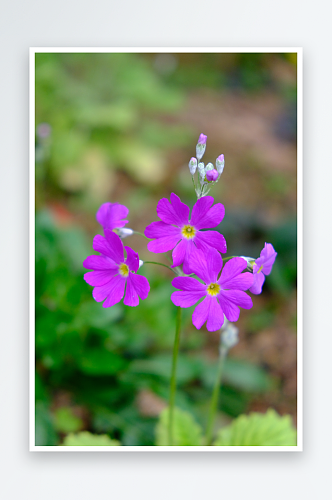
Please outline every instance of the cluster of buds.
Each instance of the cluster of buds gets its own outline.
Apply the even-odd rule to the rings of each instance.
[[[216,163],[215,167],[212,163],[209,163],[205,166],[201,160],[206,150],[206,146],[207,136],[203,134],[200,134],[196,148],[196,157],[192,157],[189,162],[189,170],[192,176],[193,181],[196,193],[198,198],[200,198],[207,195],[210,190],[211,185],[212,185],[218,181],[223,171],[224,167],[224,155],[222,154],[216,159]],[[194,176],[197,169],[198,173],[199,187],[195,186]]]

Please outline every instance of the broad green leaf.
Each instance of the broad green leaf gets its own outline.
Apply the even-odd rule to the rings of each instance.
[[[191,414],[175,407],[174,411],[173,422],[173,446],[200,446],[202,443],[202,428],[196,423]],[[169,409],[167,408],[161,412],[156,429],[156,446],[169,446],[168,435]]]
[[[85,431],[75,434],[70,434],[65,437],[63,444],[65,446],[120,446],[119,442],[111,439],[108,435],[94,435],[87,431]]]
[[[228,426],[220,430],[214,445],[217,446],[296,446],[297,442],[296,431],[292,424],[290,415],[280,416],[273,409],[269,409],[265,414],[255,413],[251,413],[248,415],[241,415]]]
[[[73,414],[71,408],[65,407],[61,407],[56,410],[54,416],[54,420],[56,430],[64,433],[75,432],[81,429],[83,425],[82,420]]]

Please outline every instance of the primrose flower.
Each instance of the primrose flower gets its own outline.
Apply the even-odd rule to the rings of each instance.
[[[266,243],[260,254],[260,258],[256,259],[253,265],[253,277],[254,279],[253,284],[249,290],[252,294],[260,294],[265,280],[265,276],[270,274],[277,255],[272,244]]]
[[[122,220],[129,214],[129,209],[123,205],[116,203],[109,203],[109,202],[101,205],[96,214],[96,218],[99,223],[104,229],[108,229],[112,230],[116,228],[121,228],[127,224],[129,220]]]
[[[195,309],[192,318],[194,326],[199,330],[206,321],[208,331],[215,331],[220,329],[224,323],[224,315],[228,320],[233,322],[238,320],[240,312],[239,306],[249,310],[252,306],[252,299],[243,291],[249,289],[253,282],[253,276],[250,272],[241,273],[248,266],[245,260],[237,257],[233,258],[223,266],[223,261],[219,253],[212,249],[204,253],[200,250],[194,250],[191,266],[192,271],[205,283],[202,283],[196,279],[191,277],[177,277],[172,281],[172,285],[180,290],[173,293],[171,297],[172,302],[177,306],[184,307],[192,307],[199,299],[205,298]],[[222,270],[219,280],[218,278],[221,268]]]
[[[145,236],[155,240],[149,242],[147,246],[148,250],[155,253],[162,253],[174,249],[172,254],[173,260],[173,267],[180,266],[183,262],[183,270],[185,274],[190,274],[192,261],[191,254],[196,248],[206,251],[213,248],[223,253],[227,251],[226,241],[223,235],[216,231],[201,231],[201,229],[216,227],[222,220],[225,212],[223,204],[218,203],[212,207],[214,200],[212,196],[206,196],[197,200],[192,209],[191,219],[189,219],[189,207],[183,203],[177,195],[172,193],[170,198],[171,204],[167,198],[162,198],[157,205],[157,214],[162,220],[150,224],[145,230]]]
[[[144,276],[135,274],[139,267],[139,255],[129,247],[124,246],[119,236],[109,229],[105,229],[105,234],[106,238],[100,235],[95,236],[93,243],[93,249],[101,254],[89,256],[84,260],[83,265],[86,269],[94,270],[85,274],[84,278],[87,283],[94,287],[92,294],[94,299],[98,302],[104,301],[103,307],[111,307],[120,301],[123,297],[125,292],[124,304],[130,306],[137,306],[139,303],[139,297],[143,300],[147,298],[150,288],[148,281]],[[124,247],[128,257],[124,259]]]

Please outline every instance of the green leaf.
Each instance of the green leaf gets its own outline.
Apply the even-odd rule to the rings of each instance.
[[[55,427],[57,431],[65,433],[74,432],[78,431],[82,428],[83,424],[82,420],[73,414],[72,409],[67,407],[63,407],[56,410],[54,415],[55,421]]]
[[[270,389],[272,385],[272,379],[265,371],[265,370],[249,362],[229,358],[226,360],[224,370],[224,381],[232,386],[244,391],[253,392],[264,392]]]
[[[290,415],[280,416],[272,409],[268,409],[266,414],[254,413],[247,415],[241,415],[228,426],[220,430],[214,445],[217,446],[296,446],[297,442],[296,431],[292,424]]]
[[[35,411],[35,446],[53,446],[57,444],[58,437],[54,429],[52,417],[46,404],[41,401],[37,401]]]
[[[86,431],[75,434],[72,433],[65,437],[63,444],[65,446],[120,446],[119,442],[111,439],[108,435],[94,435],[87,431]]]
[[[175,407],[173,417],[173,441],[174,446],[200,446],[202,443],[202,428],[196,423],[191,414]],[[168,407],[161,412],[156,429],[156,446],[168,446],[168,431],[169,411]]]
[[[97,376],[108,375],[112,375],[120,371],[125,368],[127,363],[122,357],[115,353],[108,351],[104,348],[94,348],[85,352],[80,360],[79,359],[81,371],[89,375]]]

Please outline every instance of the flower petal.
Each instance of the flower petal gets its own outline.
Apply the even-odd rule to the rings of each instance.
[[[190,240],[186,242],[188,243],[187,244],[185,257],[183,263],[183,271],[185,274],[189,274],[192,272],[191,268],[191,264],[193,260],[194,257],[192,252],[197,250],[194,244],[194,240]]]
[[[179,306],[185,308],[193,306],[196,303],[204,296],[204,292],[200,291],[176,291],[172,293],[171,298],[172,302],[177,306]]]
[[[190,208],[187,205],[183,203],[177,195],[173,193],[171,193],[170,198],[174,210],[178,217],[181,222],[181,225],[188,224]]]
[[[167,224],[161,221],[156,221],[158,222],[154,222],[147,226],[144,232],[145,236],[152,239],[166,237],[174,235],[179,235],[179,239],[182,237],[180,229],[169,224]]]
[[[118,264],[109,258],[104,256],[92,255],[93,256],[88,256],[83,262],[83,266],[87,269],[98,270],[99,271],[110,269],[116,269],[118,268]]]
[[[224,322],[224,314],[222,309],[216,297],[212,297],[211,296],[209,313],[206,327],[208,331],[214,331],[219,330],[222,326]]]
[[[207,296],[195,309],[193,313],[192,320],[192,321],[194,325],[197,329],[200,329],[207,320],[209,315],[210,303],[211,297]]]
[[[102,271],[95,271],[89,272],[84,274],[84,280],[90,285],[99,287],[109,282],[112,278],[114,276],[118,273],[118,268],[114,269],[110,269]]]
[[[219,203],[210,208],[214,201],[213,197],[209,196],[204,197],[199,199],[195,204],[192,211],[191,224],[195,226],[195,228],[200,229],[211,228],[215,227],[220,224],[225,214],[225,210],[223,205]]]
[[[111,279],[108,283],[102,286],[95,287],[92,292],[93,298],[98,302],[102,302],[107,296],[108,298],[103,305],[105,307],[109,307],[120,301],[123,296],[126,279],[118,275]]]
[[[184,224],[188,223],[188,219],[183,223],[183,218],[185,213],[185,209],[186,205],[182,204],[181,200],[175,195],[170,197],[175,201],[175,207],[170,203],[168,199],[163,198],[158,202],[157,207],[157,213],[160,218],[164,223],[180,226]],[[189,216],[189,208],[187,206],[188,212]],[[183,207],[180,206],[183,205]]]
[[[104,203],[98,210],[96,216],[97,221],[102,225],[104,229],[106,228],[111,230],[115,228],[119,228],[124,226],[129,220],[121,220],[127,216],[129,212],[128,208],[123,205],[116,203]]]
[[[150,290],[150,286],[148,281],[146,277],[138,274],[132,274],[131,272],[130,276],[130,280],[132,285],[135,289],[139,297],[143,300],[145,300],[148,296]]]
[[[195,243],[198,248],[206,252],[210,248],[214,248],[222,253],[227,253],[227,245],[224,236],[217,231],[197,231],[195,239]]]
[[[240,313],[239,306],[245,309],[250,309],[252,306],[252,299],[245,292],[237,290],[221,290],[218,296],[218,299],[224,314],[229,321],[237,321]]]
[[[271,243],[265,243],[265,245],[260,254],[260,258],[256,259],[256,263],[259,268],[263,265],[263,271],[265,275],[269,275],[270,274],[277,255]]]
[[[204,253],[200,250],[193,246],[191,255],[190,266],[191,271],[195,274],[206,283],[207,283],[211,282],[210,277],[209,271],[207,266],[207,262]]]
[[[119,262],[124,262],[124,247],[122,242],[120,238],[117,234],[112,231],[108,229],[104,229],[106,239],[113,257],[111,256],[112,259],[116,262],[121,263]]]
[[[127,281],[126,292],[124,300],[124,304],[133,307],[137,306],[139,303],[139,297],[133,283],[132,278],[131,280],[132,276],[131,273],[128,277]]]
[[[151,252],[157,253],[161,253],[166,252],[173,249],[176,245],[180,239],[180,235],[172,235],[167,237],[159,238],[157,239],[149,242],[147,246],[148,250]]]
[[[191,291],[195,292],[200,291],[205,293],[206,289],[206,286],[201,283],[196,279],[191,277],[175,277],[172,282],[172,286],[180,290]]]
[[[265,279],[265,274],[264,276],[263,272],[259,272],[261,273],[255,273],[251,276],[253,276],[253,283],[251,287],[249,289],[250,292],[254,294],[260,294],[262,291],[262,287],[264,283]]]
[[[96,235],[93,240],[93,250],[99,252],[104,256],[110,257],[114,262],[114,254],[110,248],[108,244],[106,239],[102,236],[100,235]]]
[[[129,267],[130,271],[132,271],[136,272],[138,270],[139,266],[139,257],[138,253],[137,253],[129,247],[125,245],[125,249],[127,253],[127,256],[126,263]]]
[[[189,243],[186,239],[182,239],[176,246],[173,251],[172,253],[173,265],[170,267],[176,267],[181,265],[185,259],[187,247]]]
[[[238,279],[243,270],[247,268],[247,264],[246,260],[238,257],[236,257],[226,262],[223,269],[219,280],[218,281],[222,288],[229,289],[237,289],[242,285],[240,284],[246,285],[247,281],[247,276],[244,281],[243,278]],[[251,285],[249,278],[248,289]],[[250,275],[250,273],[245,273],[244,275]],[[242,289],[247,289],[246,287]]]

